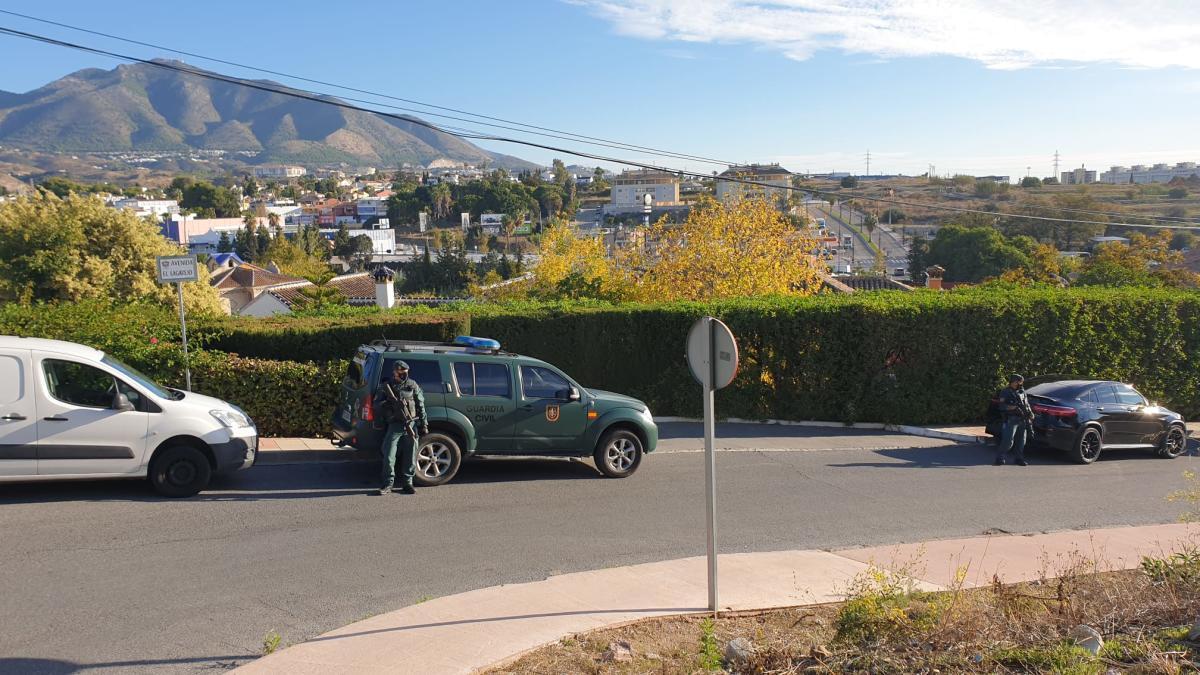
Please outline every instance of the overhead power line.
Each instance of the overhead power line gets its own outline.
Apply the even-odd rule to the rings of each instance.
[[[418,119],[354,105],[328,95],[293,88],[279,89],[262,83],[184,67],[167,62],[146,59],[1,26],[0,33],[125,61],[143,64],[188,75],[371,114],[399,120],[453,136],[473,140],[486,140],[520,145],[578,157],[602,161],[698,179],[712,179],[760,187],[835,197],[845,197],[844,193],[806,187],[782,186],[736,176],[714,176],[693,171],[683,170],[638,161],[607,156],[580,150],[559,147],[522,139],[517,139],[487,134],[456,131]],[[1200,226],[1165,225],[1161,226],[1131,223],[1089,221],[988,211],[943,205],[933,205],[881,197],[855,196],[855,198],[882,204],[936,209],[953,212],[979,214],[995,218],[1010,217],[1041,221],[1118,226],[1140,228],[1198,230]]]
[[[472,117],[480,119],[470,119],[372,101],[340,96],[344,99],[371,105],[379,105],[411,113],[465,122],[522,133],[591,144],[616,149],[637,151],[653,155],[726,166],[734,166],[735,162],[618,141],[599,137],[580,134],[473,112],[467,110],[434,104],[297,75],[138,40],[0,8],[0,13],[136,45],[285,78],[339,89]]]

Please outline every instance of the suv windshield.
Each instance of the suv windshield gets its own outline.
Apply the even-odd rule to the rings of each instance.
[[[147,390],[154,395],[167,400],[174,400],[178,398],[182,398],[182,395],[177,395],[165,390],[148,377],[131,367],[106,354],[101,360],[101,362],[120,372],[127,378],[133,381]]]

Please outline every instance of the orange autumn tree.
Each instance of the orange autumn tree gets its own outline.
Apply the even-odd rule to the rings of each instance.
[[[705,197],[694,207],[685,223],[671,224],[661,220],[648,231],[648,246],[628,250],[618,262],[620,267],[630,273],[631,287],[628,294],[632,299],[647,301],[700,300],[768,295],[812,295],[820,289],[825,266],[811,254],[818,248],[816,242],[763,198],[750,198],[727,204]]]

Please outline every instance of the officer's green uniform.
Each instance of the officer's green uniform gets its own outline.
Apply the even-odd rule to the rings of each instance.
[[[388,426],[381,449],[383,457],[382,476],[382,491],[390,490],[395,480],[395,467],[398,445],[399,447],[403,486],[408,490],[412,489],[415,470],[415,454],[419,435],[428,432],[428,419],[421,387],[410,378],[406,378],[401,384],[384,380],[375,398],[381,409],[388,412],[387,417]],[[408,365],[401,361],[394,365],[408,371]]]

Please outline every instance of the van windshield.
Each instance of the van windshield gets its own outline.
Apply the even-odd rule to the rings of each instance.
[[[177,396],[161,387],[148,377],[132,367],[127,365],[106,354],[100,361],[116,370],[154,395],[167,400],[175,400]]]

